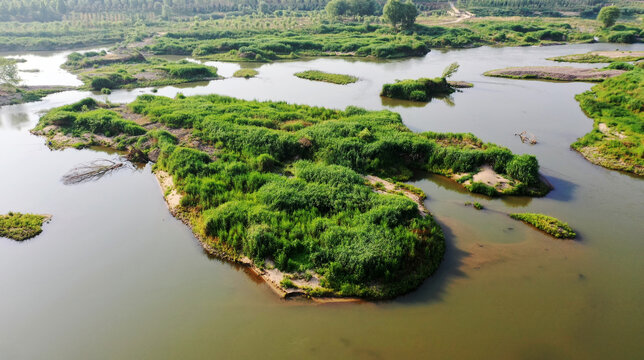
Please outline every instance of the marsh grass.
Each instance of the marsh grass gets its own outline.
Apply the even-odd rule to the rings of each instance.
[[[308,80],[326,82],[336,84],[344,85],[357,82],[358,78],[353,76],[341,74],[336,74],[330,73],[314,70],[309,70],[307,71],[300,72],[293,74],[297,77]]]
[[[0,237],[6,237],[18,241],[22,241],[34,237],[42,232],[42,224],[50,217],[42,215],[26,214],[9,212],[7,215],[0,215]]]
[[[542,231],[557,238],[570,239],[576,237],[576,234],[569,225],[553,217],[541,214],[533,213],[515,213],[508,215],[512,218],[523,222],[529,224]]]

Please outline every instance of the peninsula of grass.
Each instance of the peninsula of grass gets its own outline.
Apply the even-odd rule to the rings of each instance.
[[[209,252],[228,259],[248,259],[258,272],[277,271],[297,279],[311,275],[316,279],[306,284],[294,279],[300,290],[310,295],[356,296],[370,298],[388,298],[411,291],[436,270],[442,259],[445,245],[441,229],[429,214],[420,210],[416,191],[384,192],[366,179],[368,175],[400,182],[426,170],[443,174],[474,171],[485,164],[516,181],[516,192],[525,194],[540,183],[536,159],[529,155],[514,155],[506,148],[484,143],[470,135],[456,134],[414,133],[405,127],[399,115],[389,111],[370,111],[350,106],[344,111],[275,102],[248,101],[215,95],[169,98],[142,94],[127,106],[113,107],[90,99],[51,110],[41,118],[35,132],[51,138],[74,136],[87,141],[100,137],[135,148],[156,162],[154,169],[159,174],[167,173],[174,185],[165,192],[173,213],[187,222]],[[143,127],[128,119],[139,119]]]
[[[18,241],[21,241],[35,237],[42,232],[42,225],[51,218],[51,216],[43,215],[26,214],[9,212],[7,215],[0,215],[0,237],[4,237]]]
[[[644,177],[644,69],[638,66],[621,75],[607,80],[595,86],[590,90],[576,96],[584,112],[594,120],[593,130],[572,144],[572,148],[578,151],[587,159],[593,163],[611,169],[620,170],[633,173]]]
[[[349,75],[328,73],[320,71],[314,70],[310,70],[306,71],[300,72],[293,74],[300,78],[315,81],[327,82],[330,83],[344,85],[357,82],[359,78]]]
[[[546,60],[551,60],[559,62],[588,63],[602,63],[625,62],[631,62],[644,59],[644,51],[594,51],[586,53],[562,56],[549,58]]]
[[[511,218],[518,220],[533,226],[538,229],[554,237],[564,239],[571,239],[577,236],[571,227],[566,223],[562,222],[556,218],[541,214],[533,213],[515,213],[510,215]]]
[[[247,79],[255,77],[258,73],[256,70],[252,69],[239,69],[241,70],[237,70],[233,75],[235,77],[245,78]]]
[[[123,51],[115,53],[97,52],[71,53],[63,66],[75,74],[85,83],[84,88],[96,91],[107,89],[149,87],[156,87],[198,81],[214,80],[218,77],[216,68],[183,60],[176,62],[172,62],[159,58],[147,58],[135,51]]]

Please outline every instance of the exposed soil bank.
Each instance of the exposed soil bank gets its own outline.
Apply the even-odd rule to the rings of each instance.
[[[516,67],[493,70],[483,73],[487,76],[520,79],[535,79],[544,80],[567,81],[602,81],[606,79],[620,75],[626,71],[620,70],[609,70],[585,69],[570,67],[542,66],[531,66],[527,67]]]

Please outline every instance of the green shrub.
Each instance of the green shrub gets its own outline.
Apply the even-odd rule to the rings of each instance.
[[[517,213],[509,215],[514,219],[522,221],[528,224],[532,225],[538,229],[558,238],[573,238],[577,235],[570,227],[569,225],[555,218],[541,214],[529,213]]]

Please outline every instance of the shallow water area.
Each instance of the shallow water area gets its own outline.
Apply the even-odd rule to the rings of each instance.
[[[0,213],[15,211],[54,214],[41,235],[22,243],[0,238],[0,359],[142,358],[148,359],[250,358],[443,358],[560,359],[635,359],[644,355],[644,312],[643,249],[644,180],[590,164],[568,146],[592,128],[592,121],[583,114],[573,96],[592,87],[590,83],[556,83],[483,77],[484,71],[511,66],[562,65],[544,58],[614,48],[616,44],[589,44],[566,46],[474,49],[432,52],[423,58],[380,62],[330,58],[264,64],[256,68],[260,75],[251,79],[229,78],[240,65],[211,62],[226,79],[158,89],[157,95],[171,96],[215,93],[249,99],[284,101],[336,108],[352,105],[396,111],[413,131],[468,132],[517,152],[535,154],[554,190],[544,198],[517,197],[497,199],[471,194],[447,179],[433,175],[412,181],[429,195],[425,204],[446,232],[448,251],[440,269],[415,292],[388,302],[349,304],[316,304],[306,301],[285,301],[240,268],[207,256],[184,224],[170,216],[150,167],[121,170],[96,181],[65,187],[59,178],[78,163],[118,156],[90,149],[50,151],[42,138],[29,134],[42,111],[88,97],[126,103],[153,89],[114,90],[110,96],[77,90],[49,95],[42,102],[0,107]],[[453,79],[472,82],[474,87],[424,105],[379,98],[382,84],[398,79],[439,76],[445,66],[456,60],[462,67]],[[42,70],[32,77],[23,76],[27,85],[73,85],[74,76],[57,68],[69,52],[21,54],[29,61],[19,65]],[[568,222],[579,234],[577,241],[558,241],[506,216],[511,212],[542,212]],[[343,86],[298,79],[292,73],[311,69],[354,75],[359,82]],[[536,135],[538,145],[523,144],[515,134],[525,130]],[[644,50],[644,45],[618,45],[621,50]],[[464,203],[477,200],[486,207],[478,211]],[[581,67],[597,67],[601,64],[569,64]]]

